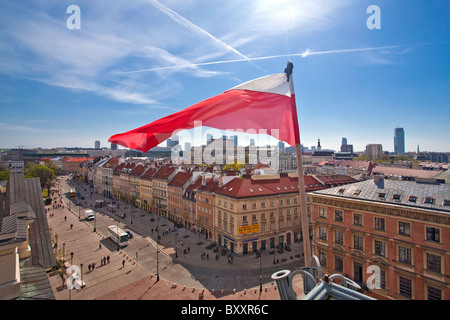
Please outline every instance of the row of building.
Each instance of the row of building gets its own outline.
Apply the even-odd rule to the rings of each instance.
[[[342,175],[305,175],[305,189],[307,193],[307,213],[314,254],[318,256],[324,273],[341,273],[359,283],[365,288],[370,275],[367,271],[372,265],[379,266],[379,288],[372,292],[377,298],[450,299],[450,186],[437,179],[396,179],[373,170],[368,180],[361,181]],[[272,250],[302,240],[298,180],[297,174],[291,173],[276,174],[264,172],[264,167],[255,169],[249,175],[244,172],[223,172],[213,167],[197,167],[183,168],[161,163],[149,163],[112,158],[101,161],[91,168],[93,183],[98,193],[110,198],[124,201],[148,211],[158,213],[185,227],[198,231],[206,238],[217,243],[235,253],[244,254],[259,250]]]
[[[90,176],[96,192],[108,198],[125,202],[147,211],[157,213],[170,219],[179,225],[196,231],[234,253],[244,254],[261,250],[280,248],[302,239],[299,207],[299,194],[298,175],[294,173],[268,174],[264,170],[269,168],[256,166],[251,174],[245,174],[245,170],[222,172],[219,168],[203,166],[183,167],[155,162],[129,161],[119,158],[109,158],[99,162],[93,166],[86,165],[84,172],[86,181],[90,181]],[[305,188],[307,192],[326,188],[331,182],[323,177],[305,176]],[[348,176],[346,180],[336,176],[334,182],[340,185],[356,181]]]

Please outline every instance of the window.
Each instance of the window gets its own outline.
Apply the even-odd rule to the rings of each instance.
[[[426,240],[437,242],[440,242],[440,229],[432,227],[426,227]]]
[[[403,263],[410,264],[411,264],[412,259],[411,258],[411,248],[399,246],[399,261]]]
[[[319,207],[319,217],[321,218],[325,218],[326,220],[327,216],[326,208],[322,207]]]
[[[442,300],[442,294],[440,289],[439,288],[431,287],[433,286],[428,286],[427,289],[427,294],[428,300]]]
[[[319,250],[319,257],[320,265],[326,267],[327,265],[327,252],[322,250]]]
[[[243,216],[243,220],[241,221],[246,222],[247,222],[247,216]]]
[[[410,223],[399,221],[399,234],[401,235],[410,236]]]
[[[335,256],[335,271],[338,272],[343,272],[343,258],[340,256]]]
[[[363,237],[358,235],[354,235],[354,248],[359,250],[363,250]]]
[[[334,220],[339,222],[343,222],[343,211],[339,210],[335,210],[335,218]]]
[[[291,200],[289,199],[290,198],[286,199],[286,204],[289,205],[290,205]]]
[[[257,220],[257,218],[255,214],[253,216],[252,214],[252,219],[253,221]]]
[[[327,240],[327,227],[319,227],[319,239],[322,240]]]
[[[426,197],[423,202],[425,203],[423,204],[434,204],[434,201],[435,199],[431,197]]]
[[[252,206],[253,209],[256,209],[257,208],[257,204],[255,203],[253,203]]]
[[[375,225],[374,227],[376,230],[385,231],[385,220],[384,218],[376,217],[375,218]]]
[[[415,203],[417,199],[417,197],[412,195],[408,197],[408,201]]]
[[[265,202],[261,202],[261,208],[266,208],[266,206]]]
[[[429,253],[427,253],[427,270],[439,273],[441,272],[441,258],[440,256]]]
[[[362,218],[363,220],[362,214],[354,213],[353,219],[354,221],[353,220],[354,225],[360,226],[364,225],[363,224]]]
[[[374,241],[375,247],[375,254],[384,257],[386,255],[385,248],[385,242],[377,240]]]
[[[247,210],[247,204],[243,204],[243,210]]]
[[[343,245],[344,238],[344,234],[343,231],[339,230],[335,230],[335,243],[342,245]]]
[[[399,280],[400,290],[400,294],[408,298],[412,298],[412,282],[410,279],[402,277],[400,277]]]

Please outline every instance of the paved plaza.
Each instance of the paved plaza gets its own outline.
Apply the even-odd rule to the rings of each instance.
[[[66,266],[71,265],[79,266],[85,286],[81,289],[67,290],[60,275],[50,273],[49,277],[56,299],[61,300],[73,299],[80,300],[199,300],[276,300],[280,299],[275,281],[270,278],[274,272],[285,269],[293,270],[303,266],[302,243],[291,244],[292,251],[273,255],[263,251],[260,259],[254,254],[234,255],[232,263],[228,262],[227,256],[220,256],[216,260],[216,253],[206,247],[211,243],[202,235],[196,234],[184,228],[176,229],[172,223],[166,219],[122,203],[113,211],[107,206],[96,209],[96,220],[87,222],[83,218],[84,211],[94,205],[96,200],[111,201],[95,194],[91,194],[91,189],[83,184],[70,181],[81,190],[85,200],[81,200],[81,206],[74,206],[74,198],[66,197],[69,187],[64,179],[60,184],[61,198],[57,197],[57,201],[62,207],[53,209],[52,205],[48,206],[48,222],[53,234],[57,236],[58,248],[66,258]],[[108,225],[116,225],[125,230],[131,231],[133,238],[129,240],[129,245],[120,249],[108,236],[107,229]],[[301,279],[296,278],[294,288],[298,292],[302,291]],[[88,267],[95,263],[95,269]],[[125,218],[120,217],[125,213]],[[158,242],[158,231],[160,238]]]

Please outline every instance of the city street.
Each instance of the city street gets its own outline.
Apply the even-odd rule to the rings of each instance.
[[[107,265],[101,266],[99,258],[94,262],[105,273],[103,281],[107,282],[107,269],[119,269],[123,260],[126,261],[124,268],[117,272],[125,273],[127,277],[126,282],[130,284],[143,278],[155,280],[158,273],[160,279],[175,286],[202,289],[214,292],[227,292],[249,290],[260,287],[260,282],[264,288],[274,288],[276,284],[270,277],[274,272],[285,269],[292,270],[303,267],[302,243],[291,244],[292,251],[273,255],[263,251],[260,259],[256,258],[255,254],[233,255],[233,262],[229,263],[226,256],[221,256],[216,260],[216,253],[206,247],[210,242],[202,236],[184,228],[176,230],[173,223],[162,217],[134,208],[129,205],[116,202],[113,213],[110,200],[96,194],[86,184],[60,177],[60,187],[64,209],[49,210],[57,213],[49,219],[49,225],[55,227],[57,221],[68,226],[62,234],[58,234],[59,242],[65,242],[67,260],[70,244],[78,247],[73,259],[74,264],[80,263],[78,257],[89,256],[89,251],[110,253],[112,266]],[[120,248],[110,239],[107,230],[108,225],[117,225],[124,230],[133,234],[126,247]],[[79,198],[69,196],[69,188],[76,188],[84,199],[80,201],[82,205],[75,205]],[[95,213],[95,221],[84,221],[84,211],[92,208]],[[76,231],[81,232],[91,231],[81,239],[73,238]],[[105,204],[102,208],[95,208],[96,200],[103,200]],[[84,280],[87,285],[83,291],[91,285],[88,280],[89,272]],[[276,291],[271,299],[280,299]],[[72,237],[70,242],[64,239],[68,235]],[[296,281],[296,286],[301,288],[301,281]],[[69,218],[74,228],[69,228]],[[161,241],[157,242],[158,236],[157,227]],[[63,215],[67,217],[67,221],[63,221]],[[274,265],[274,259],[279,262]],[[114,278],[115,273],[109,275]],[[87,269],[85,264],[83,272]]]

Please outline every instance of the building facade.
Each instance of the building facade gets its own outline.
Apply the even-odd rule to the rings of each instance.
[[[314,192],[310,194],[313,208],[313,253],[319,257],[323,273],[340,273],[356,281],[371,295],[377,298],[397,299],[432,300],[436,299],[449,300],[450,291],[450,185],[424,184],[407,181],[394,181],[376,177],[376,179]],[[367,282],[372,273],[369,268],[377,268],[378,287],[371,286]]]

